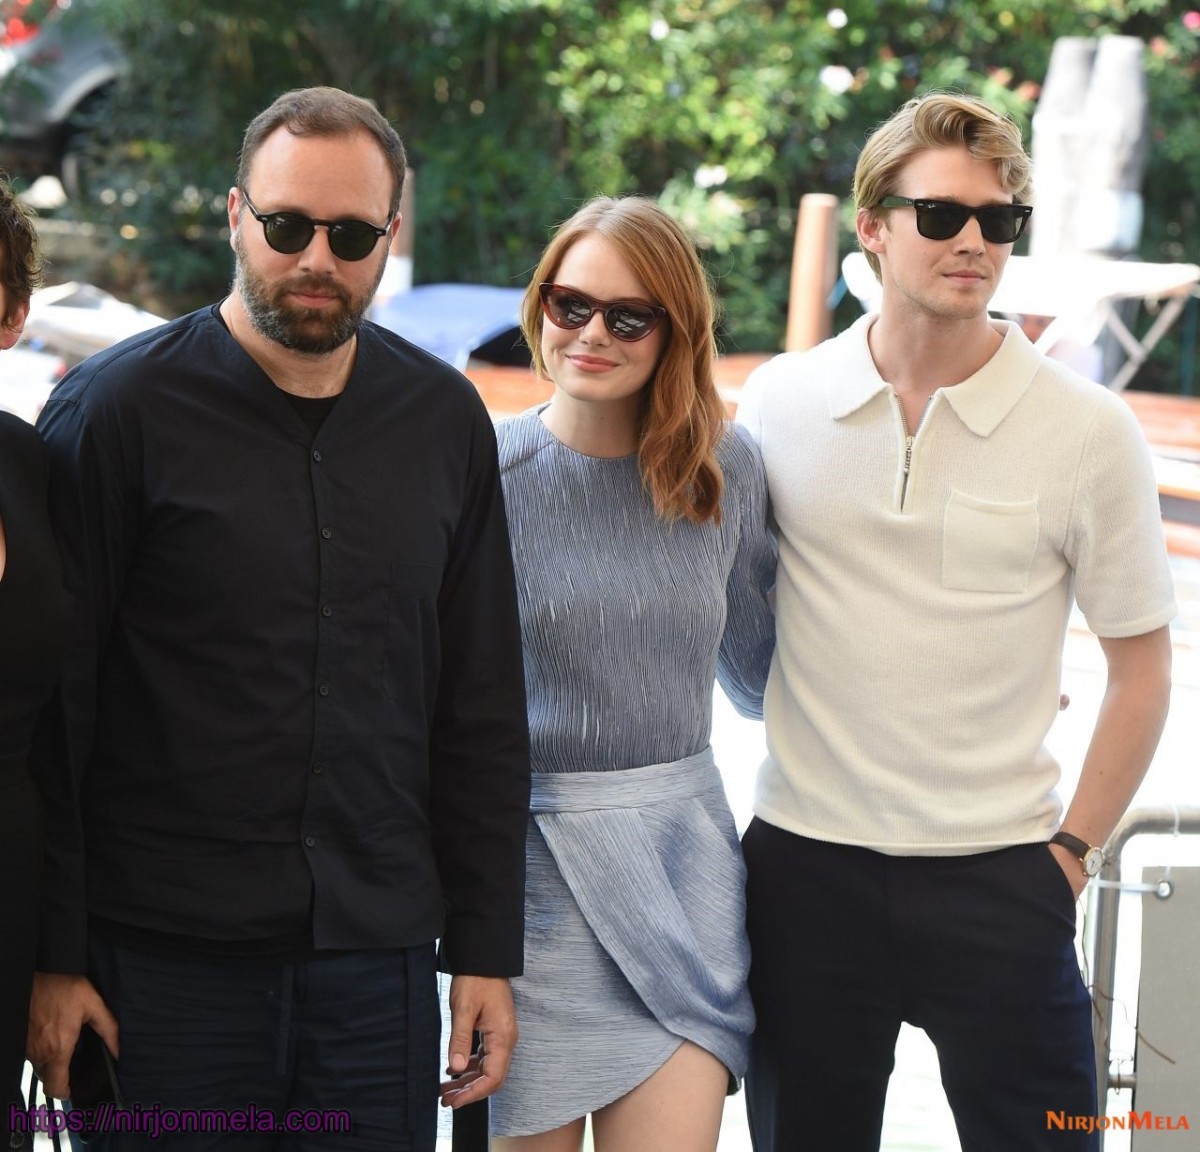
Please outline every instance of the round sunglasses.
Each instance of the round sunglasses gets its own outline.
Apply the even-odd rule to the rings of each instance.
[[[568,330],[577,330],[588,324],[595,313],[600,311],[606,329],[615,339],[625,342],[637,342],[651,334],[668,313],[662,306],[623,301],[598,301],[575,289],[552,283],[541,283],[537,289],[545,316],[557,327]]]
[[[263,227],[266,241],[273,250],[283,254],[295,254],[304,250],[311,242],[318,225],[327,228],[329,247],[336,258],[347,261],[360,261],[371,253],[380,238],[387,235],[388,230],[358,219],[324,220],[290,212],[259,213],[243,187],[240,193],[249,211]]]
[[[934,240],[947,240],[958,234],[973,215],[978,220],[982,237],[989,242],[997,244],[1012,244],[1021,236],[1033,210],[1032,205],[1016,204],[996,204],[974,207],[952,201],[891,196],[880,201],[878,207],[887,208],[912,206],[915,210],[917,231],[923,237]]]

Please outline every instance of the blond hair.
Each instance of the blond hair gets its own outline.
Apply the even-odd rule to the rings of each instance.
[[[1019,125],[977,97],[944,92],[932,92],[910,100],[870,135],[857,160],[852,193],[858,209],[876,212],[881,201],[894,193],[899,173],[916,154],[933,149],[965,147],[974,158],[994,163],[1001,184],[1017,203],[1028,203],[1032,192],[1032,165],[1023,145]],[[863,251],[877,278],[880,274],[879,258],[874,252]]]

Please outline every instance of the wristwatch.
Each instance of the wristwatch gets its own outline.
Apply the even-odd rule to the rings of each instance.
[[[1083,840],[1069,833],[1060,830],[1051,837],[1050,843],[1061,845],[1067,849],[1078,858],[1086,876],[1090,878],[1097,876],[1100,872],[1104,862],[1104,853],[1101,847],[1089,845]]]

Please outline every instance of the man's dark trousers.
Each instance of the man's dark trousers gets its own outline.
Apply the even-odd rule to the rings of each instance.
[[[889,856],[867,849],[806,839],[755,819],[742,840],[748,869],[748,922],[752,953],[750,984],[758,1019],[747,1078],[747,1103],[755,1152],[878,1152],[884,1103],[901,1021],[925,1029],[938,1051],[942,1079],[965,1152],[1039,1152],[1044,1149],[1095,1152],[1099,1137],[1080,1128],[1060,1129],[1054,1119],[1097,1117],[1091,1001],[1080,977],[1075,949],[1075,903],[1069,883],[1045,843],[961,856]]]
[[[435,1148],[440,1030],[435,952],[432,944],[407,949],[330,953],[297,962],[174,956],[126,947],[93,932],[90,942],[91,978],[120,1022],[119,1074],[127,1115],[158,1111],[159,1136],[143,1131],[89,1144],[87,1148],[136,1152],[195,1152],[226,1148],[241,1152],[304,1152],[334,1148],[384,1152],[431,1152]],[[168,1129],[179,1113],[197,1111],[250,1118],[259,1130],[240,1136],[231,1131],[176,1135]]]

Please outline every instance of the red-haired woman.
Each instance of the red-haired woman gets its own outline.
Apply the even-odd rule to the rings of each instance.
[[[577,1152],[590,1113],[597,1152],[668,1148],[680,1152],[715,1149],[725,1095],[744,1073],[753,1014],[748,995],[742,859],[733,821],[709,744],[714,675],[741,712],[758,716],[775,634],[768,596],[776,568],[761,461],[748,437],[728,423],[713,379],[715,302],[702,265],[685,231],[649,199],[631,197],[590,201],[559,229],[540,262],[525,300],[522,324],[539,372],[556,386],[548,404],[498,426],[500,457],[520,597],[534,776],[527,856],[525,975],[513,983],[520,1035],[506,1084],[491,1103],[493,1146],[506,1152]]]

